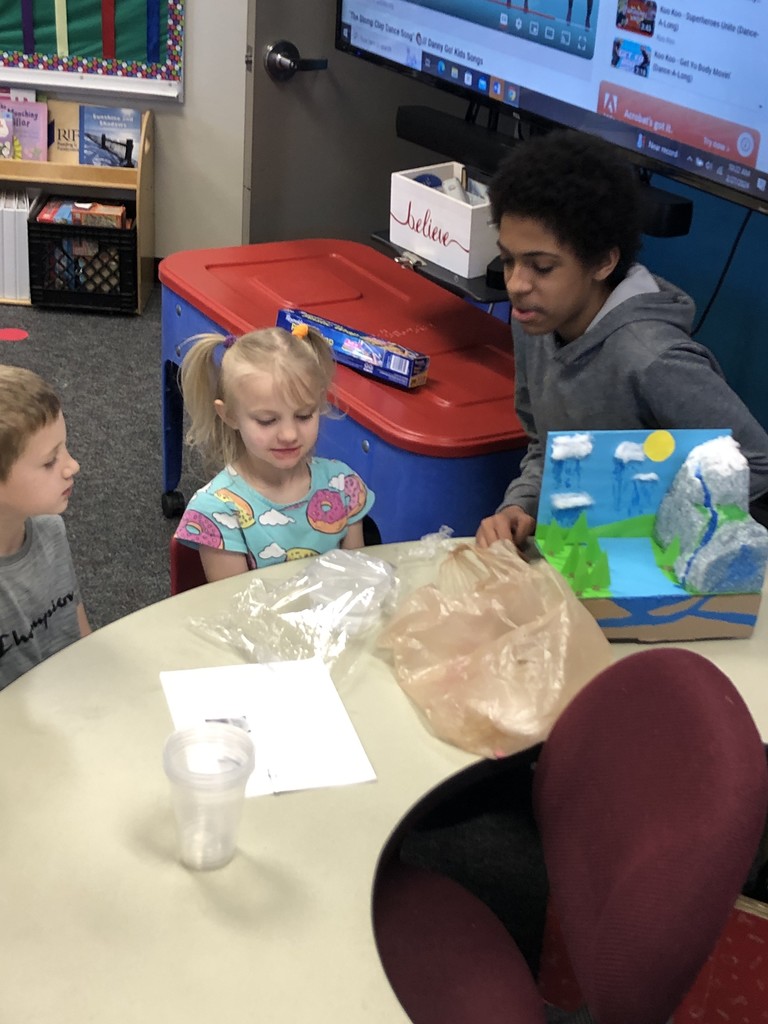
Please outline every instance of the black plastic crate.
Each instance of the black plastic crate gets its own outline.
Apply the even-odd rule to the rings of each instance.
[[[44,203],[44,199],[34,204],[28,225],[31,300],[33,305],[135,313],[137,309],[137,240],[135,222],[135,206],[122,200],[133,222],[132,227],[124,229],[55,223],[39,223],[34,219]]]

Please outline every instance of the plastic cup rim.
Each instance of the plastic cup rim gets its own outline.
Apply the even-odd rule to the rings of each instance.
[[[163,764],[166,775],[172,783],[191,786],[202,789],[229,789],[240,783],[244,786],[254,767],[254,752],[250,735],[237,726],[216,722],[207,722],[175,731],[166,738],[163,750]],[[182,749],[198,739],[232,739],[245,755],[245,769],[234,761],[231,769],[215,773],[199,772],[186,768],[180,772],[173,767],[173,748],[178,747]]]

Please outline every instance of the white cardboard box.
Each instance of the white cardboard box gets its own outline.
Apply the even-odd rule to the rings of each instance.
[[[472,278],[484,275],[488,264],[497,254],[498,230],[492,223],[489,202],[480,196],[480,186],[470,179],[467,186],[468,201],[445,193],[413,179],[424,174],[436,175],[443,181],[461,176],[463,166],[455,161],[392,173],[391,181],[390,216],[390,238],[391,242],[465,278]]]

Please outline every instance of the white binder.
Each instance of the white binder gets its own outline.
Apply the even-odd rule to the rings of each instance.
[[[1,279],[0,289],[4,298],[9,299],[16,299],[16,247],[15,224],[16,196],[14,192],[4,192],[0,200],[0,219],[2,236],[1,265]]]
[[[27,229],[30,207],[30,201],[27,191],[22,191],[17,194],[17,207],[15,213],[15,255],[16,277],[16,298],[21,300],[30,301],[31,296],[30,289],[28,227]]]

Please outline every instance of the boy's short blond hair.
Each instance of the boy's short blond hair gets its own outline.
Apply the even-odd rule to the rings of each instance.
[[[57,419],[61,411],[61,402],[54,390],[40,376],[26,369],[2,365],[0,369],[0,482],[6,481],[14,465],[21,455],[29,440],[36,432]]]

